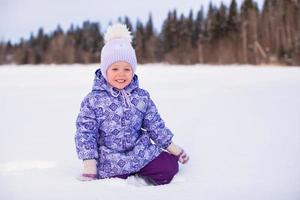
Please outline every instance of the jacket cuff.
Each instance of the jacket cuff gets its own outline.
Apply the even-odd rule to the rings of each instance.
[[[83,152],[79,152],[78,154],[78,158],[82,160],[83,160],[97,159],[98,158],[98,154],[97,151],[88,151]]]
[[[172,138],[171,136],[170,140],[169,140],[164,144],[160,147],[166,150],[172,142]]]

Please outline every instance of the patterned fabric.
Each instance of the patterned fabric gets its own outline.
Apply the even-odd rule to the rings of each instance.
[[[170,130],[166,127],[157,110],[155,105],[151,99],[148,92],[140,88],[138,84],[138,78],[135,74],[131,83],[122,91],[116,90],[110,87],[102,75],[100,70],[97,69],[92,92],[87,95],[81,104],[80,112],[77,118],[76,125],[77,129],[75,137],[76,148],[79,159],[97,159],[97,169],[99,178],[104,178],[133,173],[138,171],[159,155],[163,149],[167,148],[171,143],[173,135]]]

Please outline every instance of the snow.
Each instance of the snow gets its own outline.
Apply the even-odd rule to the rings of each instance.
[[[47,199],[141,199],[145,200],[166,199],[200,199],[211,200],[215,199],[230,200],[241,199],[248,200],[296,200],[300,198],[300,67],[210,66],[206,65],[186,66],[168,66],[164,64],[138,66],[138,73],[141,86],[149,91],[167,125],[175,134],[174,141],[185,148],[192,158],[187,165],[181,165],[179,173],[171,184],[162,186],[149,186],[139,177],[131,177],[127,180],[117,179],[110,179],[87,182],[80,182],[76,178],[81,172],[82,166],[76,155],[74,143],[75,121],[82,98],[90,91],[95,70],[99,65],[67,65],[59,66],[53,65],[29,66],[0,66],[0,189],[0,199],[20,200]]]

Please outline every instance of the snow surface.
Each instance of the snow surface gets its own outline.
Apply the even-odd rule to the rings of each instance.
[[[300,67],[267,67],[233,66],[226,67],[202,65],[192,66],[168,66],[161,64],[139,66],[137,73],[139,77],[141,86],[149,91],[167,125],[175,134],[174,141],[185,148],[191,157],[190,163],[180,167],[180,171],[171,184],[163,186],[149,186],[139,177],[132,177],[126,180],[112,179],[83,182],[76,180],[82,169],[81,161],[77,159],[74,143],[75,121],[81,101],[90,90],[97,65],[33,66],[0,66],[0,200],[26,199],[30,200],[41,199],[45,200],[62,199],[101,199],[105,200],[128,199],[141,199],[145,200],[166,199],[179,200],[183,199],[224,200],[300,200]]]

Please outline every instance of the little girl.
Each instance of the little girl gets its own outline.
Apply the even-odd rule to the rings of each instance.
[[[116,24],[109,27],[105,35],[105,44],[101,52],[101,61],[100,68],[95,73],[95,77],[92,90],[84,99],[81,104],[80,112],[77,118],[76,125],[77,129],[75,137],[76,148],[79,159],[83,159],[83,172],[79,179],[83,181],[108,178],[121,178],[126,179],[128,176],[137,174],[148,182],[157,185],[168,184],[178,171],[178,161],[183,164],[190,159],[183,149],[172,142],[173,135],[161,118],[154,103],[151,99],[149,93],[145,90],[139,88],[138,78],[135,73],[137,64],[136,54],[131,44],[131,34],[125,25],[121,24]]]

